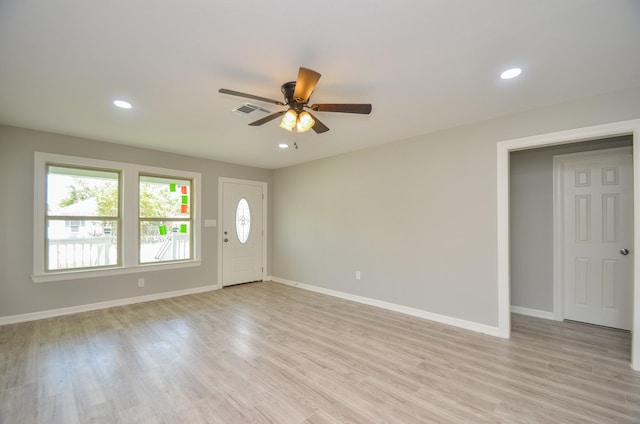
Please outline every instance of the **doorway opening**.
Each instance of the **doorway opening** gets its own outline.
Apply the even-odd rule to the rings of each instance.
[[[511,153],[545,147],[556,146],[567,146],[583,142],[596,142],[608,138],[626,136],[632,138],[633,152],[633,169],[639,169],[640,157],[639,145],[640,141],[640,120],[634,120],[535,136],[505,141],[497,143],[498,187],[497,209],[498,241],[498,317],[499,321],[498,332],[500,337],[509,338],[511,330],[511,292],[510,187],[510,159]],[[635,271],[632,276],[634,289],[632,329],[640,329],[640,279]],[[637,332],[632,332],[632,346],[631,365],[633,369],[640,370],[640,337],[633,337]],[[640,235],[640,208],[634,206],[634,246],[639,245]],[[634,204],[638,202],[638,193],[640,186],[640,176],[636,173],[634,177]],[[639,255],[634,255],[634,269],[639,269],[640,262]]]
[[[556,231],[561,231],[557,215],[558,198],[553,193],[559,188],[554,183],[557,171],[558,160],[569,155],[592,154],[586,152],[601,152],[614,148],[631,148],[632,142],[631,136],[618,137],[573,143],[564,145],[527,149],[510,153],[510,275],[511,312],[547,319],[563,320],[558,314],[563,312],[563,308],[557,303],[563,300],[561,283],[562,277],[562,269],[555,268],[553,264],[558,265],[558,258],[554,258],[554,253],[561,252],[562,244],[558,242]]]

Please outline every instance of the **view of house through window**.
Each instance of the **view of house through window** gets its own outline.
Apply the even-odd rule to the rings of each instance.
[[[139,178],[139,231],[140,237],[139,263],[149,263],[165,261],[187,260],[191,258],[192,204],[192,198],[191,194],[192,184],[191,180],[182,179],[163,176],[145,175],[141,174]]]
[[[113,266],[119,264],[118,231],[120,220],[119,195],[119,185],[120,175],[118,171],[64,166],[48,165],[46,175],[46,227],[45,266],[48,271]]]

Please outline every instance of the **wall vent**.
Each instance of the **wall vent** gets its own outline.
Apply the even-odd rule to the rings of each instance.
[[[247,103],[233,109],[233,112],[243,116],[258,119],[272,113],[272,112],[259,106]]]

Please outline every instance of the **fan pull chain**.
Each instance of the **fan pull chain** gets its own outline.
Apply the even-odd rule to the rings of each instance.
[[[293,143],[294,147],[297,151],[298,148],[297,141],[297,129],[295,128],[294,127],[292,131]]]

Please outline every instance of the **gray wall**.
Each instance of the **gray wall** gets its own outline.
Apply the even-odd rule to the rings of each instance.
[[[222,176],[268,182],[271,191],[271,171],[149,150],[5,126],[0,126],[0,179],[2,190],[2,202],[0,220],[3,226],[0,238],[0,317],[15,315],[178,290],[216,284],[217,276],[217,228],[203,227],[202,252],[202,265],[198,267],[156,272],[143,272],[116,276],[34,284],[30,277],[32,272],[34,155],[35,151],[102,159],[197,172],[202,173],[202,218],[217,219],[218,207],[218,177]],[[142,288],[137,288],[137,279],[144,277],[147,284]]]
[[[393,303],[496,327],[498,323],[497,246],[496,202],[497,195],[496,145],[498,141],[568,129],[640,118],[640,88],[631,91],[619,92],[435,133],[275,171],[273,203],[272,276]],[[355,280],[356,269],[362,272],[362,281]]]
[[[42,151],[194,171],[203,175],[203,218],[217,218],[217,176],[267,181],[270,187],[270,222],[269,273],[275,276],[497,327],[496,141],[611,122],[640,118],[640,88],[632,91],[613,93],[585,100],[443,131],[352,153],[274,171],[238,166],[219,162],[22,129],[0,126],[0,177],[3,200],[0,221],[4,225],[0,239],[0,317],[215,284],[217,272],[217,229],[203,228],[203,265],[196,268],[36,284],[31,281],[33,241],[33,151]],[[138,289],[136,281],[144,276],[147,286]],[[355,280],[355,270],[362,271],[362,281]]]
[[[511,270],[511,304],[541,311],[553,312],[553,159],[555,155],[626,146],[632,145],[632,136],[627,136],[551,147],[512,152],[510,158],[510,244]]]

